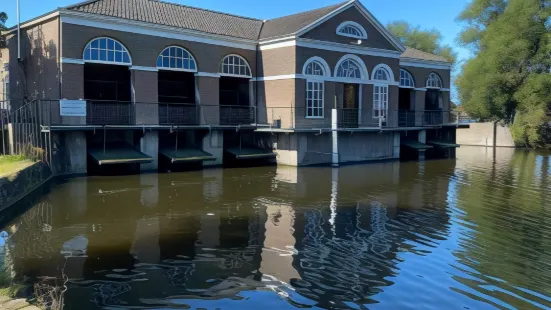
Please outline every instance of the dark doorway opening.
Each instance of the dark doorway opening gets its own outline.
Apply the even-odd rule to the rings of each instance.
[[[130,72],[128,67],[124,66],[97,64],[84,64],[84,96],[87,101],[87,124],[92,125],[129,125],[135,122],[133,105],[131,102],[131,95]]]
[[[399,127],[411,127],[415,126],[415,93],[412,89],[404,88],[399,88]]]
[[[84,95],[85,99],[90,100],[121,101],[131,101],[130,70],[125,66],[110,65],[98,64],[84,64]]]
[[[195,78],[193,73],[189,72],[170,71],[160,70],[158,73],[158,99],[159,103],[195,104]]]
[[[443,120],[443,111],[442,113],[443,105],[443,99],[442,94],[439,90],[431,89],[426,90],[425,105],[425,110],[423,118],[424,125],[437,125],[442,124]]]
[[[343,95],[343,108],[340,114],[339,121],[339,127],[344,128],[358,128],[359,118],[359,85],[355,84],[344,84]]]
[[[244,78],[222,77],[219,83],[220,120],[220,125],[238,125],[251,124],[255,122],[254,108],[250,106],[249,79]]]
[[[193,73],[189,72],[170,71],[160,70],[158,74],[158,90],[159,112],[159,123],[162,125],[197,125],[199,121],[199,111],[196,105],[195,92],[195,77]]]

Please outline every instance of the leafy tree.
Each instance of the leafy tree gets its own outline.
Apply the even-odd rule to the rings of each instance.
[[[7,29],[6,25],[5,27],[5,22],[6,22],[8,17],[6,13],[4,12],[0,12],[0,32]],[[6,43],[5,40],[5,36],[4,36],[0,34],[0,48],[4,48]]]
[[[413,26],[405,21],[395,21],[387,24],[387,29],[402,42],[406,46],[437,55],[442,56],[450,62],[455,63],[457,55],[449,45],[442,45],[442,35],[438,30],[434,29],[429,30],[421,29],[420,26]]]
[[[465,64],[461,73],[456,80],[460,99],[466,111],[474,118],[512,123],[512,132],[517,144],[535,147],[543,147],[550,146],[549,119],[547,112],[551,105],[551,40],[549,19],[551,15],[551,0],[473,0],[461,14],[459,20],[466,22],[468,27],[460,34],[459,41],[472,49],[477,54]]]

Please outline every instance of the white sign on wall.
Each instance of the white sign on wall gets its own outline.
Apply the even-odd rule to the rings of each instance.
[[[84,100],[60,100],[60,115],[63,116],[86,116],[86,101]]]

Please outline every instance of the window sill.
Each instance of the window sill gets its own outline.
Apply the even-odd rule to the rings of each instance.
[[[324,116],[306,116],[305,119],[324,119]]]

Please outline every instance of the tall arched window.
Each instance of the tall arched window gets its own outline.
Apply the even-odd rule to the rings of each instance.
[[[303,73],[306,77],[306,118],[324,118],[324,81],[318,77],[330,75],[327,63],[321,57],[311,57],[305,64],[303,68]]]
[[[404,69],[400,69],[400,87],[405,88],[414,88],[415,86],[415,84],[412,76],[409,72]]]
[[[238,55],[227,55],[222,61],[220,65],[220,72],[222,75],[231,76],[251,78],[252,76],[250,67],[247,61],[242,57]]]
[[[442,88],[442,81],[439,75],[434,72],[432,72],[429,76],[426,83],[426,87],[429,88],[438,88],[438,89]]]
[[[359,24],[355,22],[350,21],[346,21],[341,24],[337,27],[337,34],[342,36],[354,38],[359,39],[367,39],[367,33],[365,29]]]
[[[364,74],[367,74],[367,70],[365,69],[365,65],[360,60],[350,57],[349,59],[344,57],[339,61],[335,70],[335,76],[338,77],[352,79],[364,79]]]
[[[193,56],[185,49],[181,47],[177,46],[171,46],[164,49],[158,57],[157,62],[157,67],[164,69],[184,71],[191,72],[197,72],[197,67],[196,62]]]
[[[125,65],[131,65],[132,61],[128,51],[124,45],[117,41],[111,38],[105,37],[99,37],[89,42],[86,46],[83,53],[83,60],[87,62],[92,62],[107,63]]]
[[[393,81],[392,70],[386,65],[382,64],[375,67],[372,79],[375,81],[374,88],[372,116],[375,118],[386,118],[388,114],[388,104],[389,88],[388,84]]]

